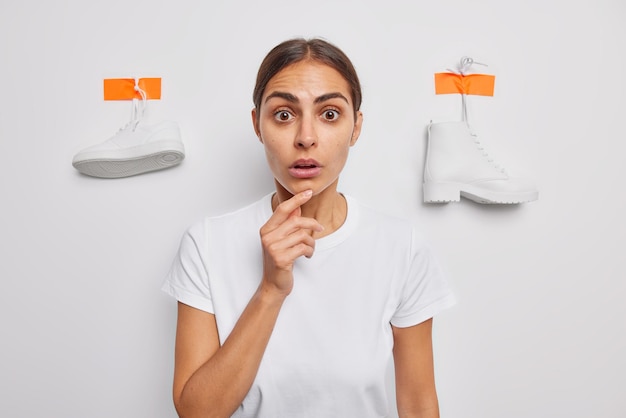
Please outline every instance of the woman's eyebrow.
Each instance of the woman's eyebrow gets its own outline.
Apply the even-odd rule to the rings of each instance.
[[[332,92],[334,93],[330,93],[324,94],[316,98],[313,102],[317,104],[331,99],[338,98],[342,99],[348,104],[350,103],[349,102],[347,98],[342,94],[338,92]]]
[[[284,92],[276,91],[277,92],[273,92],[266,97],[265,101],[266,103],[271,99],[275,97],[282,98],[290,102],[294,103],[298,103],[299,99],[295,96],[293,94]]]

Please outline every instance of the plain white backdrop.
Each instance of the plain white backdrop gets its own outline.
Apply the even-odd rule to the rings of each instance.
[[[626,5],[622,0],[434,1],[327,1],[303,2],[231,1],[1,1],[0,6],[0,325],[0,417],[174,418],[170,396],[176,303],[159,290],[185,228],[204,215],[221,213],[252,201],[272,189],[272,181],[250,121],[254,76],[262,58],[273,45],[292,36],[321,36],[340,46],[353,60],[363,83],[365,121],[362,136],[353,150],[341,182],[341,190],[373,206],[416,220],[437,250],[459,302],[435,320],[435,353],[442,418],[626,417],[626,274],[625,180]],[[421,203],[421,186],[427,122],[460,119],[460,98],[434,95],[433,74],[453,66],[464,54],[489,65],[483,71],[497,76],[494,97],[470,97],[471,120],[487,149],[511,173],[534,178],[541,194],[537,202],[514,206],[485,206],[469,202],[431,206]],[[129,120],[129,102],[103,102],[101,85],[104,77],[163,77],[163,100],[149,102],[148,115],[152,120],[171,119],[180,122],[188,158],[176,168],[125,179],[106,180],[84,177],[71,167],[72,156],[82,148],[107,139]]]

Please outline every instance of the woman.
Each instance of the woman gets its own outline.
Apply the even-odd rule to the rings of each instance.
[[[390,414],[384,377],[392,357],[395,365],[396,399],[400,417],[439,417],[434,379],[431,337],[432,316],[453,303],[453,298],[432,256],[408,222],[380,214],[337,192],[337,183],[350,149],[359,137],[363,120],[359,79],[349,59],[338,48],[320,39],[293,39],[276,46],[265,58],[259,70],[253,97],[252,124],[265,150],[277,191],[242,209],[223,216],[205,219],[187,230],[163,289],[179,301],[173,390],[175,407],[181,417],[384,417]]]

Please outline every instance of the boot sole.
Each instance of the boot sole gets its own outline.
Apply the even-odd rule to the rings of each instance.
[[[185,156],[183,144],[178,141],[161,141],[131,148],[111,151],[103,151],[78,154],[71,164],[81,173],[92,177],[107,178],[122,178],[172,167],[181,163]]]
[[[461,197],[483,204],[519,204],[534,201],[538,199],[538,191],[532,190],[521,192],[497,192],[490,190],[486,190],[476,186],[460,183],[423,183],[424,203],[442,203],[459,202]]]

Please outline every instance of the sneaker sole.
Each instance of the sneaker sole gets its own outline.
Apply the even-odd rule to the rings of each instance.
[[[180,164],[185,156],[183,143],[177,141],[161,141],[141,146],[113,151],[84,153],[76,156],[71,164],[81,173],[92,177],[107,178],[119,178],[132,176],[153,171],[165,169]]]
[[[519,204],[534,201],[538,199],[538,192],[533,190],[522,192],[496,192],[471,185],[460,183],[423,183],[424,203],[442,203],[459,202],[461,197],[483,204]]]

